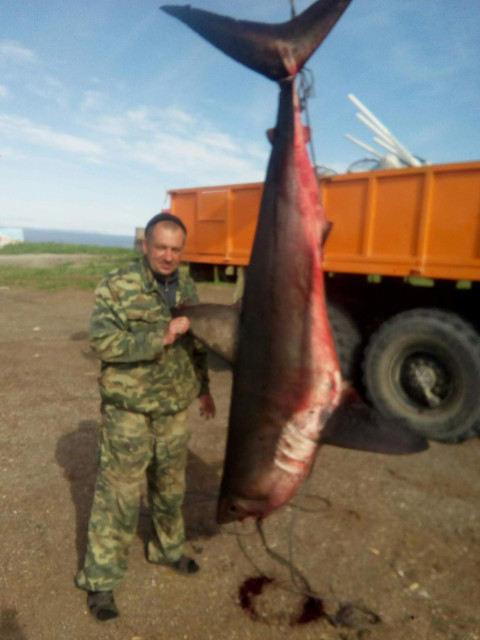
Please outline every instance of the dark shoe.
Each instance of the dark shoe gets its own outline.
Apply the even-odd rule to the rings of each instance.
[[[191,575],[198,572],[200,568],[193,558],[182,555],[178,560],[172,563],[165,562],[161,562],[157,563],[163,566],[169,567],[179,573],[183,575]]]
[[[104,621],[118,617],[119,613],[115,603],[112,591],[89,591],[87,597],[87,604],[93,617],[100,621]]]
[[[171,565],[173,569],[179,573],[188,575],[193,574],[199,571],[200,567],[193,558],[182,555],[179,560]]]

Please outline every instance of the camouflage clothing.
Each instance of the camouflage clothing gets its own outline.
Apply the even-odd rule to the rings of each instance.
[[[99,383],[102,399],[102,423],[99,436],[100,459],[93,504],[88,529],[88,543],[84,566],[76,577],[76,586],[89,591],[113,590],[118,586],[127,568],[129,548],[136,530],[141,496],[140,488],[145,471],[155,533],[146,550],[150,562],[175,562],[183,553],[184,527],[181,509],[184,494],[188,433],[186,425],[187,406],[199,392],[208,394],[208,379],[205,354],[195,346],[190,336],[182,336],[172,346],[163,347],[163,335],[171,319],[170,308],[160,293],[147,263],[143,261],[109,275],[98,287],[91,323],[91,343],[102,359],[102,370]],[[176,300],[197,300],[194,284],[190,279],[180,276]]]
[[[76,577],[76,586],[89,591],[113,590],[118,586],[127,568],[129,548],[136,531],[141,496],[140,487],[146,470],[148,483],[148,493],[156,537],[149,542],[147,549],[148,559],[152,562],[174,562],[182,555],[184,539],[184,527],[181,509],[184,495],[188,432],[186,426],[186,411],[170,416],[149,416],[134,412],[127,412],[111,405],[103,405],[102,410],[102,424],[100,432],[100,462],[88,531],[88,545],[83,568]]]
[[[161,294],[152,273],[145,260],[114,272],[105,278],[98,287],[91,321],[90,342],[102,361],[102,369],[99,382],[102,399],[121,408],[146,413],[159,410],[162,414],[172,414],[185,409],[197,395],[208,393],[208,376],[205,351],[187,335],[181,337],[172,345],[163,347],[163,336],[172,318],[169,306]],[[180,275],[177,292],[177,304],[188,301],[197,302],[198,298],[193,281],[188,277]]]

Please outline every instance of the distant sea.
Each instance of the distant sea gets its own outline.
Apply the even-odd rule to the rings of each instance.
[[[78,231],[69,231],[50,229],[23,228],[24,242],[48,242],[72,244],[87,245],[103,246],[127,248],[134,248],[134,236],[115,235],[96,233],[90,233]]]

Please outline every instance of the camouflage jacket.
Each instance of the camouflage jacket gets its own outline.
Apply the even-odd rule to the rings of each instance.
[[[145,259],[112,272],[103,279],[96,290],[90,328],[90,343],[102,362],[99,383],[102,399],[123,408],[145,413],[173,414],[185,409],[196,396],[210,392],[205,350],[188,334],[182,336],[169,346],[163,346],[163,337],[172,316],[168,305],[161,292]],[[198,298],[194,283],[189,277],[180,275],[177,292],[177,304],[186,301],[198,302]]]

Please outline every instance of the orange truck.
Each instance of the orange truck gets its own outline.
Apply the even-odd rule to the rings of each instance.
[[[322,201],[333,228],[325,247],[324,265],[330,321],[344,377],[352,379],[383,414],[407,419],[414,429],[430,438],[446,442],[458,442],[480,431],[480,186],[480,162],[466,162],[328,176],[319,179]],[[209,270],[222,274],[226,267],[246,267],[249,261],[264,183],[253,183],[188,189],[170,190],[171,211],[182,219],[189,230],[184,256],[194,275]]]

